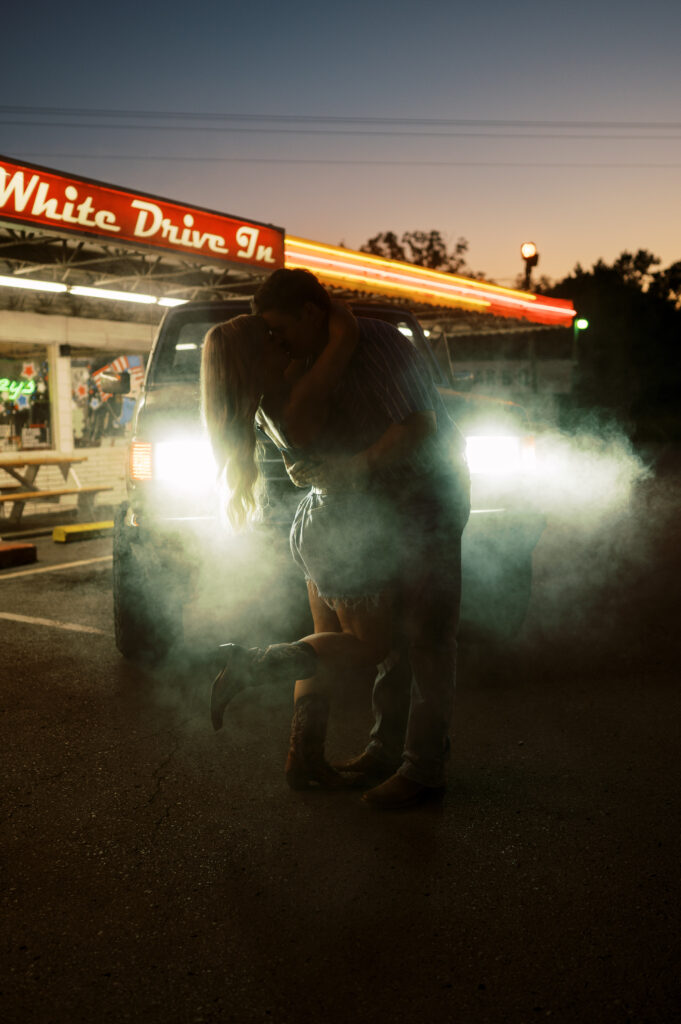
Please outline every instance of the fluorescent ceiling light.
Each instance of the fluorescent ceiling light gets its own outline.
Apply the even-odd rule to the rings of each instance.
[[[64,284],[10,276],[0,276],[0,286],[19,288],[50,292],[66,292],[68,287]]]
[[[121,301],[128,301],[143,304],[155,304],[157,300],[155,296],[129,292],[116,291],[112,290],[81,286],[71,286],[69,290],[71,294],[81,296]]]
[[[157,304],[164,307],[174,307],[184,304],[190,300],[171,297],[160,297],[144,294],[105,289],[94,287],[78,286],[26,278],[0,275],[0,286],[58,293],[69,293],[74,295],[88,297],[118,301],[127,301],[142,304]]]

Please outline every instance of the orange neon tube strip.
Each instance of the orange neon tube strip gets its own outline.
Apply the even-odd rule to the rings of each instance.
[[[341,269],[337,270],[324,267],[320,269],[316,267],[323,276],[336,279],[352,281],[377,288],[388,288],[406,296],[413,295],[415,288],[408,283],[408,279],[393,281],[383,277],[372,278],[364,274],[357,274]],[[417,281],[419,294],[430,295],[435,298],[444,299],[475,308],[488,309],[491,305],[490,301],[482,299],[475,299],[434,288],[428,288],[421,282]],[[302,268],[308,268],[312,265],[310,261],[302,262],[286,259],[287,267],[291,269]]]
[[[429,268],[421,267],[340,247],[334,247],[287,236],[286,241],[286,254],[296,255],[294,251],[298,247],[331,256],[340,261],[362,265],[373,265],[379,268],[389,268],[401,273],[407,270],[419,277],[426,277],[451,286],[459,286],[469,290],[491,292],[532,301],[537,300],[534,294],[471,279],[449,274]]]
[[[315,261],[309,260],[300,262],[288,259],[287,264],[290,268],[303,267],[316,270],[323,278],[357,283],[374,290],[389,289],[406,297],[414,297],[415,293],[422,297],[428,296],[442,303],[491,311],[495,309],[517,312],[521,309],[530,313],[547,312],[556,317],[564,317],[568,311],[564,310],[546,309],[543,305],[509,301],[497,296],[489,299],[476,299],[463,295],[457,290],[451,290],[443,288],[427,287],[424,281],[407,277],[393,281],[389,280],[387,275],[373,276],[366,274],[355,274],[347,270],[335,270],[325,266],[319,266]]]
[[[399,271],[382,267],[375,269],[363,266],[360,261],[355,262],[316,256],[309,256],[292,252],[287,259],[287,263],[298,258],[301,265],[318,267],[322,271],[335,269],[350,276],[354,273],[355,279],[363,279],[369,282],[392,281],[411,288],[417,287],[421,289],[427,288],[440,295],[461,296],[470,296],[473,301],[480,301],[484,295],[483,291],[464,288],[452,282],[415,273],[405,268]],[[490,296],[491,301],[497,300],[497,296]]]
[[[361,265],[348,264],[357,272],[353,273],[342,261],[333,261],[323,258],[303,258],[299,263],[294,257],[298,254],[292,253],[293,259],[287,257],[287,266],[292,267],[301,266],[312,267],[322,274],[348,280],[360,281],[368,285],[392,287],[402,289],[405,294],[412,294],[416,288],[420,294],[426,294],[443,299],[449,299],[459,303],[487,308],[493,305],[519,307],[533,309],[536,305],[519,299],[510,299],[505,296],[491,295],[487,298],[474,298],[465,294],[467,290],[446,281],[433,282],[409,271],[400,274],[384,272],[373,274],[369,271],[362,272]]]
[[[372,273],[371,269],[363,266],[361,261],[349,261],[318,256],[304,257],[294,252],[290,255],[295,259],[297,255],[309,265],[336,267],[349,273],[353,270],[360,273],[362,277],[370,281],[381,280],[391,280],[403,283],[426,284],[452,294],[460,294],[469,290],[446,280],[428,278],[417,272],[419,268],[409,269],[405,266],[398,270],[391,270],[380,267]]]
[[[534,294],[476,281],[367,254],[295,238],[286,238],[286,265],[314,268],[320,273],[338,279],[345,279],[393,289],[401,288],[405,295],[413,294],[415,286],[423,295],[471,306],[510,311],[526,310],[534,318],[538,316],[571,320],[575,313],[568,302],[544,300]]]
[[[361,264],[347,263],[341,260],[332,260],[320,257],[309,258],[294,252],[287,257],[287,266],[305,266],[318,268],[321,273],[332,273],[372,284],[393,282],[412,291],[415,286],[422,290],[429,290],[432,294],[462,298],[465,290],[447,281],[432,281],[412,272],[405,267],[403,273],[383,271],[374,274],[368,269],[362,268]],[[480,298],[465,298],[468,302],[489,304],[489,300]]]
[[[536,298],[529,302],[524,298],[495,294],[490,294],[488,300],[474,299],[467,297],[473,289],[464,288],[452,282],[440,279],[433,279],[406,269],[402,272],[380,270],[372,274],[370,269],[364,269],[360,263],[341,260],[332,260],[322,257],[303,258],[299,264],[295,262],[295,251],[287,261],[288,266],[299,265],[317,268],[320,272],[376,284],[380,283],[387,284],[391,282],[410,291],[417,287],[420,292],[443,297],[456,298],[459,302],[465,299],[469,302],[484,302],[487,307],[492,304],[530,309],[535,308]],[[481,289],[477,289],[477,295],[485,294]],[[353,274],[351,270],[360,271]]]

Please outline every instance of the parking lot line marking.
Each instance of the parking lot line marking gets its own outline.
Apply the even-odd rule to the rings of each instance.
[[[9,579],[37,574],[44,573],[107,561],[112,561],[113,555],[108,555],[95,558],[64,563],[36,568],[0,575],[0,582]]]
[[[11,613],[0,612],[0,619],[4,619],[21,623],[41,625],[66,630],[108,636],[112,634],[97,628],[70,623],[60,622],[53,620],[27,616]]]

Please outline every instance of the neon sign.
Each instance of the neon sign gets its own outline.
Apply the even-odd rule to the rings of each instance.
[[[0,219],[28,226],[38,225],[56,230],[107,238],[118,243],[125,241],[138,245],[171,250],[207,260],[249,265],[269,272],[284,265],[284,230],[271,225],[240,219],[194,206],[182,205],[162,198],[141,193],[131,193],[110,185],[66,175],[29,164],[18,164],[0,156]]]
[[[14,380],[7,378],[0,378],[0,396],[4,398],[9,396],[10,401],[14,402],[22,394],[28,397],[32,395],[36,390],[36,383],[32,380]]]
[[[348,249],[286,236],[286,266],[293,269],[299,267],[311,270],[324,283],[348,287],[358,291],[404,297],[411,300],[442,307],[462,308],[494,315],[558,326],[570,326],[576,314],[571,302],[493,284]]]

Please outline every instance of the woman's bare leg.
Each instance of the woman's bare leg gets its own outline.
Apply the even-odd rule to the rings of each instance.
[[[264,650],[256,648],[248,650],[236,644],[223,645],[225,665],[214,681],[211,692],[211,721],[216,731],[222,727],[224,712],[233,697],[243,689],[269,681],[283,683],[296,681],[296,699],[303,695],[317,693],[324,694],[333,687],[336,673],[373,668],[384,659],[392,646],[393,595],[387,593],[377,600],[354,606],[338,604],[333,612],[321,601],[314,585],[309,584],[310,595],[316,629],[314,633],[294,643],[282,643],[271,645]]]
[[[315,632],[302,641],[315,651],[315,674],[295,682],[294,707],[285,773],[288,784],[295,789],[306,789],[312,782],[327,789],[345,788],[347,781],[327,763],[324,750],[329,712],[329,697],[338,691],[339,677],[349,669],[363,668],[376,663],[390,646],[392,627],[390,611],[392,603],[388,598],[369,607],[351,608],[340,604],[334,611],[320,598],[314,583],[308,581],[308,592]]]
[[[309,579],[307,585],[309,604],[313,620],[314,636],[332,633],[340,633],[342,629],[337,615],[319,596],[316,585]],[[329,687],[331,671],[329,665],[324,661],[319,663],[317,674],[306,679],[296,681],[294,695],[294,701],[306,694],[321,692],[326,693]],[[305,642],[309,642],[309,638],[305,638]]]
[[[392,647],[394,596],[390,591],[369,602],[346,604],[336,603],[333,612],[319,596],[311,580],[307,585],[315,632],[300,639],[315,650],[319,663],[318,675],[325,674],[331,668],[338,670],[371,668],[383,661]]]

